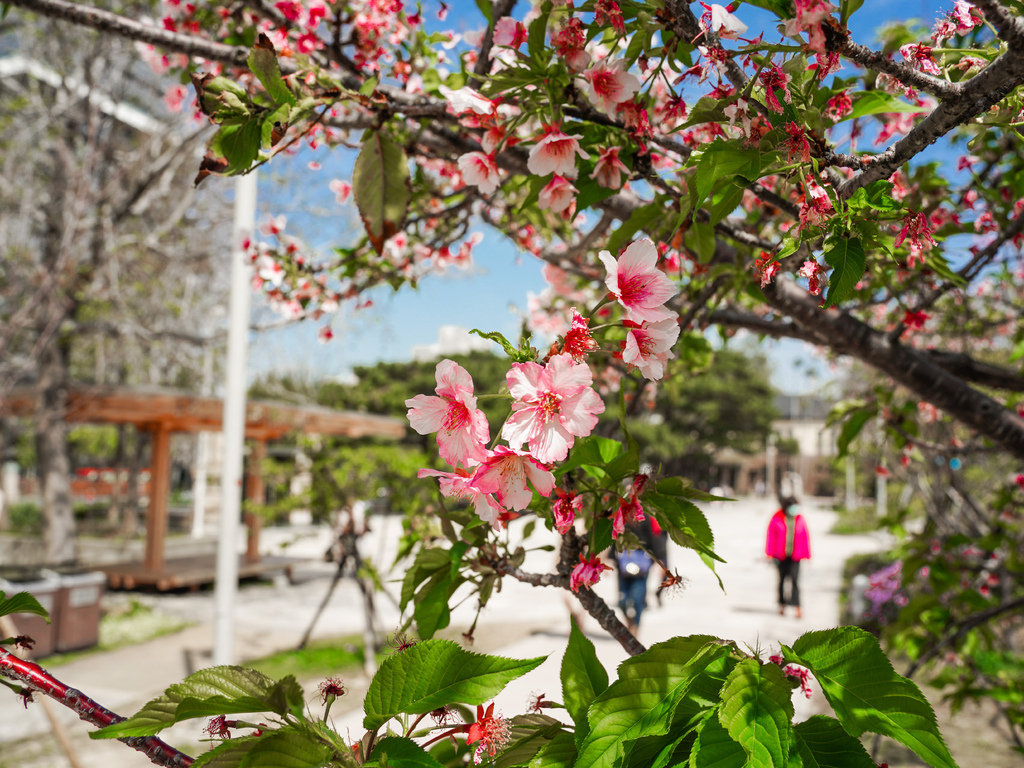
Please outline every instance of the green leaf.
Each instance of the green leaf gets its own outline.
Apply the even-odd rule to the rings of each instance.
[[[716,140],[702,152],[690,185],[693,209],[699,208],[722,180],[731,180],[738,175],[749,180],[756,180],[760,175],[760,165],[761,153],[754,149],[743,149],[737,141]]]
[[[716,241],[714,231],[712,224],[705,223],[694,221],[690,229],[686,235],[686,242],[697,255],[701,263],[709,263],[714,253]]]
[[[591,467],[600,469],[602,477],[608,475],[604,470],[608,464],[624,453],[624,448],[619,441],[595,435],[590,435],[575,442],[566,461],[561,464],[554,470],[555,474],[560,475],[580,467]]]
[[[90,733],[91,738],[117,738],[152,735],[173,724],[186,719],[231,714],[271,711],[284,715],[290,708],[281,708],[282,701],[275,682],[259,671],[233,666],[219,666],[201,670],[189,676],[185,680],[166,689],[165,694],[150,701],[137,713],[123,721]]]
[[[399,713],[421,714],[449,704],[458,703],[473,705],[483,704],[499,692],[510,682],[541,664],[545,657],[523,660],[516,660],[473,653],[465,650],[452,641],[440,640],[426,640],[385,659],[371,682],[364,701],[364,728],[375,730]]]
[[[863,92],[854,95],[852,111],[843,117],[842,122],[869,115],[885,113],[915,113],[924,111],[922,107],[910,104],[896,96],[875,90]]]
[[[916,685],[911,681],[897,674],[881,649],[876,638],[864,630],[855,626],[806,633],[796,641],[791,649],[783,645],[785,661],[804,666],[811,670],[844,729],[853,736],[859,736],[866,731],[889,736],[915,752],[921,759],[934,768],[957,768],[939,732],[933,710]]]
[[[803,722],[796,724],[794,728],[794,742],[791,752],[789,765],[793,768],[876,768],[876,764],[868,754],[860,741],[846,732],[838,721],[830,717],[822,715],[816,715]]]
[[[476,0],[476,4],[478,8],[484,16],[490,26],[494,26],[493,8],[490,0]]]
[[[844,423],[837,440],[838,459],[847,455],[849,447],[852,442],[862,430],[863,426],[877,414],[877,407],[873,404],[862,409],[852,412]]]
[[[0,591],[0,616],[4,616],[19,613],[27,613],[37,615],[46,619],[47,623],[51,623],[48,613],[33,595],[26,592],[15,593],[12,597],[6,598],[4,592]]]
[[[494,759],[494,768],[513,768],[530,764],[544,746],[559,734],[565,734],[561,721],[546,715],[536,714],[514,716],[510,721],[509,742]]]
[[[262,737],[250,736],[244,736],[226,740],[212,749],[199,755],[192,764],[192,768],[238,768],[243,762],[251,750]]]
[[[365,765],[369,766],[380,765],[389,768],[442,768],[441,763],[423,748],[408,738],[394,736],[390,736],[381,740],[377,743]]]
[[[864,0],[842,0],[841,4],[840,23],[846,25],[852,14],[858,10],[863,4]]]
[[[717,578],[720,586],[724,592],[724,586],[715,569],[715,562],[725,562],[713,551],[714,541],[713,533],[702,511],[695,505],[689,501],[680,497],[670,496],[655,492],[646,492],[641,499],[643,504],[654,508],[656,519],[674,542],[697,552],[701,559]]]
[[[710,225],[714,225],[724,219],[738,207],[742,199],[745,189],[745,184],[728,183],[714,195],[710,215]]]
[[[577,735],[581,742],[589,727],[587,712],[596,697],[607,689],[609,681],[608,673],[598,659],[594,644],[579,629],[574,618],[572,618],[569,641],[562,662],[560,674],[562,686],[562,696],[566,709],[576,725]]]
[[[648,226],[666,215],[666,202],[660,198],[651,203],[634,209],[627,220],[621,223],[608,239],[606,249],[610,251],[613,256],[617,256],[620,250],[628,244],[636,233],[640,231],[645,231]]]
[[[749,758],[749,764],[771,768],[782,768],[786,765],[792,741],[792,719],[794,711],[791,699],[792,689],[781,667],[775,664],[763,664],[756,659],[747,659],[738,663],[730,674],[722,691],[722,704],[719,711],[719,720],[733,740],[740,744]]]
[[[644,653],[626,660],[619,668],[620,677],[596,699],[589,712],[590,731],[580,748],[575,768],[612,768],[618,764],[628,744],[643,737],[667,734],[677,710],[688,697],[692,709],[710,705],[709,696],[716,698],[723,679],[714,679],[722,670],[710,675],[707,669],[728,653],[728,648],[715,638],[707,636],[691,636],[671,640],[654,645]]]
[[[333,751],[329,746],[303,732],[289,729],[272,732],[258,738],[257,742],[250,751],[244,763],[245,768],[321,768],[329,764]]]
[[[224,158],[227,162],[227,167],[221,172],[226,175],[237,175],[250,169],[258,158],[262,139],[262,125],[260,119],[252,118],[239,124],[222,125],[210,140],[210,151]]]
[[[727,497],[717,496],[693,487],[689,479],[676,476],[659,479],[654,486],[658,493],[670,496],[676,496],[693,501],[733,501]]]
[[[385,241],[398,232],[405,221],[411,197],[409,178],[408,160],[404,150],[379,130],[367,130],[362,137],[362,147],[356,160],[353,172],[353,195],[371,243],[378,254],[382,254]]]
[[[413,616],[416,622],[417,632],[421,638],[429,639],[439,630],[447,627],[450,622],[450,609],[447,603],[455,590],[462,582],[462,578],[454,578],[451,574],[451,561],[449,560],[447,569],[435,573],[417,592],[414,599],[414,611]]]
[[[252,49],[247,60],[249,68],[257,77],[269,96],[278,105],[287,104],[291,105],[295,104],[296,100],[281,75],[275,50],[267,37],[261,34],[257,42]]]
[[[748,765],[747,755],[741,745],[733,740],[713,712],[699,727],[690,762],[691,768],[743,768]]]
[[[550,0],[546,0],[541,6],[539,15],[530,23],[527,34],[527,38],[529,56],[536,61],[540,63],[542,55],[545,51],[545,40],[549,17],[553,7]]]
[[[831,307],[846,299],[864,275],[866,268],[866,258],[862,242],[859,238],[832,237],[825,243],[824,259],[832,267],[833,271],[829,278],[829,284],[824,307]]]
[[[573,768],[577,754],[575,740],[572,734],[564,732],[560,732],[538,752],[529,764],[529,768]]]
[[[885,212],[893,212],[902,210],[903,204],[892,197],[893,182],[885,180],[879,180],[859,189],[846,201],[851,210],[858,211],[866,211],[871,210]]]

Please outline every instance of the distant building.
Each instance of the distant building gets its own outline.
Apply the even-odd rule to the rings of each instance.
[[[828,496],[833,494],[831,462],[837,454],[838,426],[826,427],[827,417],[833,405],[831,400],[811,395],[778,395],[774,403],[780,415],[771,425],[773,439],[758,454],[748,455],[729,449],[719,452],[716,458],[718,485],[731,488],[738,495],[752,494],[759,488],[777,495],[780,488],[803,495]],[[773,482],[768,483],[766,470],[770,464],[774,475]]]
[[[442,325],[438,331],[438,341],[432,344],[420,345],[414,345],[411,350],[411,359],[416,362],[428,362],[444,356],[463,355],[478,351],[488,352],[493,350],[494,346],[493,342],[472,334],[465,328],[455,325]]]

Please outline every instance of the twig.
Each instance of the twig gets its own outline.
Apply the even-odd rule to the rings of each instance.
[[[76,712],[81,719],[100,728],[123,721],[124,718],[107,709],[79,691],[65,685],[32,661],[23,660],[0,648],[0,675],[19,681],[31,690],[44,694]],[[118,739],[148,757],[153,763],[171,768],[185,768],[193,763],[193,758],[168,745],[156,736],[126,737]]]

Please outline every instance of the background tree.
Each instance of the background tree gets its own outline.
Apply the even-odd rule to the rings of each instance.
[[[0,191],[0,239],[3,243],[0,286],[0,393],[15,384],[33,384],[40,397],[33,426],[44,514],[44,537],[48,562],[63,562],[75,558],[65,419],[67,385],[71,382],[195,385],[204,314],[219,301],[225,234],[208,228],[218,206],[216,190],[192,192],[184,181],[193,173],[204,131],[175,117],[159,102],[162,90],[148,70],[140,69],[130,42],[47,22],[36,25],[16,24],[5,33],[25,54],[4,61],[12,66],[0,83],[0,142],[5,183]]]

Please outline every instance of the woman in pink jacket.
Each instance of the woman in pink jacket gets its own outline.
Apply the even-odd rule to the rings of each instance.
[[[765,552],[767,556],[775,560],[779,571],[778,601],[780,615],[784,614],[786,604],[795,606],[797,619],[801,617],[801,612],[798,581],[800,560],[810,559],[809,539],[805,520],[799,513],[799,505],[794,497],[786,497],[781,500],[781,507],[773,516],[768,526]],[[789,583],[788,599],[785,590],[786,581]]]

